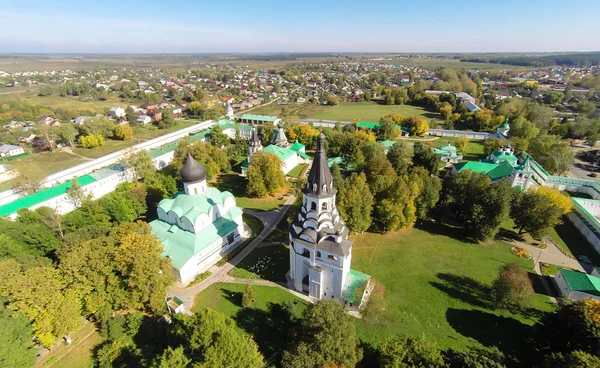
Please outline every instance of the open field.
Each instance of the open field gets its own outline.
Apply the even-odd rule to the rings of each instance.
[[[378,122],[382,116],[392,113],[399,114],[405,117],[414,116],[422,116],[428,119],[438,119],[439,115],[438,113],[427,111],[421,107],[409,105],[381,105],[374,102],[359,102],[355,103],[349,102],[345,102],[335,106],[329,107],[308,117],[315,119],[343,121],[353,121],[357,118],[359,121]]]
[[[246,284],[218,283],[212,285],[201,293],[197,294],[192,313],[204,307],[212,308],[233,318],[239,328],[243,331],[252,335],[258,345],[261,352],[267,359],[285,348],[290,338],[290,327],[286,325],[280,305],[284,302],[293,302],[295,315],[299,316],[306,304],[303,300],[280,288],[264,286],[253,286],[256,300],[252,308],[242,308],[241,301]]]
[[[436,340],[441,348],[465,349],[469,346],[497,346],[507,355],[522,358],[527,349],[522,339],[529,335],[530,327],[543,312],[552,311],[554,307],[549,298],[542,292],[536,275],[530,274],[537,289],[530,308],[526,313],[513,314],[507,311],[494,310],[489,297],[489,286],[503,264],[515,262],[532,272],[533,261],[515,257],[510,251],[511,245],[504,242],[496,241],[485,244],[471,244],[455,239],[451,229],[432,227],[426,231],[419,229],[409,229],[385,235],[369,233],[353,236],[353,269],[369,274],[379,283],[380,290],[385,290],[384,299],[385,310],[381,312],[378,322],[356,321],[362,340],[375,345],[386,336],[404,333],[416,337],[424,333],[428,339]]]
[[[434,58],[428,59],[412,59],[402,58],[384,62],[397,65],[414,66],[429,69],[448,68],[458,70],[464,69],[467,70],[479,70],[483,71],[488,70],[492,71],[509,70],[521,70],[526,71],[532,69],[527,67],[519,66],[498,64],[486,63],[464,62],[460,62],[459,60],[447,59],[438,59]]]
[[[485,158],[483,140],[470,140],[466,147],[464,151],[462,152],[464,161],[478,161],[481,159]],[[438,140],[434,141],[434,147],[441,147],[449,144],[455,145],[456,138],[452,137],[440,137]]]
[[[51,86],[55,89],[55,94],[50,96],[38,96],[37,92],[33,91],[27,92],[0,95],[0,103],[5,103],[16,100],[34,105],[48,107],[55,109],[65,109],[76,110],[86,108],[93,108],[98,113],[104,114],[109,109],[113,106],[117,106],[126,107],[132,103],[124,101],[120,99],[115,99],[103,101],[96,100],[90,101],[82,101],[77,97],[72,97],[68,96],[62,97],[57,94],[58,86]]]
[[[286,188],[276,196],[271,196],[264,198],[251,198],[246,195],[246,190],[247,182],[245,178],[235,172],[231,172],[219,176],[214,186],[222,191],[229,191],[234,195],[238,207],[250,209],[258,211],[270,211],[279,208],[285,202],[285,198],[283,196],[287,194],[288,189]]]
[[[306,118],[310,118],[317,113],[325,110],[329,108],[327,106],[302,103],[293,103],[286,105],[279,105],[276,103],[272,103],[267,105],[261,106],[251,110],[249,113],[254,114],[281,116],[282,108],[287,108],[290,114],[294,114],[302,119]],[[239,112],[243,114],[243,111]]]
[[[53,152],[44,152],[36,154],[31,154],[22,158],[9,162],[17,171],[26,173],[33,180],[40,180],[52,174],[76,165],[85,162],[86,160],[66,152],[56,150]],[[0,190],[11,189],[18,181],[18,179],[13,179],[0,183]]]

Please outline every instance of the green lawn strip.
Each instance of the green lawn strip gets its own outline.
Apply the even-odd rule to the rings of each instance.
[[[254,249],[245,259],[229,272],[229,275],[240,278],[253,279],[262,279],[277,282],[286,282],[285,276],[289,269],[289,248],[283,245],[274,245],[272,246],[262,247]]]
[[[285,105],[288,110],[290,115],[295,115],[301,118],[309,118],[315,114],[328,108],[328,107],[322,105],[318,105],[302,103],[293,103]],[[276,103],[271,103],[271,104],[264,106],[257,107],[248,113],[253,114],[257,114],[268,115],[281,116],[282,108],[283,106],[279,105]]]
[[[267,358],[285,348],[289,340],[289,328],[282,319],[282,315],[279,306],[282,302],[289,301],[294,303],[295,314],[299,316],[306,305],[305,301],[280,288],[264,286],[253,286],[256,300],[252,308],[242,308],[241,303],[242,295],[246,287],[246,284],[218,283],[212,285],[202,292],[196,295],[195,302],[191,312],[195,312],[204,307],[212,308],[233,318],[240,330],[252,335],[263,355]]]
[[[299,164],[293,168],[287,175],[287,176],[295,178],[299,178],[303,171],[308,165],[309,164]]]
[[[219,260],[216,265],[219,267],[226,263],[229,260],[233,258],[240,252],[255,238],[262,232],[264,226],[261,220],[251,215],[243,214],[243,221],[250,227],[252,231],[252,235],[234,250],[226,256]]]
[[[232,172],[226,174],[220,175],[216,182],[214,184],[215,187],[222,191],[229,191],[235,196],[237,205],[239,207],[259,211],[270,211],[278,208],[285,203],[285,197],[280,197],[271,196],[264,198],[251,198],[246,196],[246,190],[247,182],[246,178],[236,173]]]
[[[103,340],[98,331],[94,331],[96,326],[92,323],[87,323],[82,329],[74,332],[69,335],[72,340],[72,345],[67,345],[62,341],[60,346],[55,350],[46,354],[37,366],[68,367],[91,367],[93,360],[93,350],[94,346]],[[91,335],[84,340],[82,339],[91,333]]]
[[[381,105],[374,102],[343,102],[336,106],[328,107],[309,117],[315,119],[342,121],[352,121],[356,120],[370,122],[378,122],[382,116],[392,113],[401,115],[405,117],[416,116],[421,116],[429,120],[434,119],[439,121],[439,114],[435,112],[429,111],[421,107],[410,105]]]
[[[483,140],[469,140],[468,144],[464,151],[458,154],[463,154],[463,161],[478,161],[485,158]],[[434,143],[434,147],[440,147],[445,146],[449,143],[455,146],[457,138],[453,137],[441,137],[436,141]]]
[[[489,286],[498,273],[499,267],[510,262],[519,263],[531,273],[533,261],[515,257],[510,251],[512,245],[498,241],[482,245],[466,243],[446,235],[431,233],[416,228],[385,235],[368,233],[354,236],[353,259],[352,268],[370,275],[385,289],[385,309],[377,323],[358,319],[356,323],[361,338],[368,343],[376,345],[387,336],[405,333],[417,337],[423,334],[429,339],[436,340],[442,349],[451,348],[463,350],[470,346],[490,346],[495,345],[508,354],[523,355],[528,348],[513,336],[526,336],[541,312],[552,311],[554,307],[537,282],[529,313],[519,314],[494,309],[489,299]]]

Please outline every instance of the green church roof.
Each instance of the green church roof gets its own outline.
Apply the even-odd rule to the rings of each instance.
[[[498,128],[502,129],[510,129],[509,124],[509,119],[508,115],[507,115],[505,120],[503,124]]]
[[[207,214],[214,205],[219,204],[223,205],[227,197],[234,197],[229,191],[220,192],[217,188],[207,188],[206,193],[195,195],[188,195],[182,192],[178,193],[173,199],[164,199],[159,203],[158,208],[162,209],[165,213],[172,211],[178,215],[179,217],[186,218],[193,224],[195,224],[197,217],[204,213]]]
[[[304,148],[305,148],[305,145],[296,141],[296,142],[292,144],[289,148],[294,151],[299,152]]]
[[[461,172],[465,170],[471,170],[478,173],[483,173],[487,174],[489,178],[493,181],[512,175],[513,168],[510,164],[504,161],[497,164],[493,163],[479,162],[468,161],[470,162],[465,162],[454,164],[454,166],[457,172]]]
[[[164,251],[161,256],[170,256],[173,266],[177,269],[181,269],[194,255],[200,252],[214,242],[228,234],[238,226],[232,219],[241,214],[241,209],[234,207],[228,216],[219,218],[211,224],[207,226],[197,234],[184,230],[175,225],[159,220],[155,220],[149,223],[152,229],[152,233],[158,237],[162,242]]]
[[[284,161],[288,159],[291,156],[297,153],[295,151],[277,146],[275,145],[270,145],[263,149],[265,153],[272,153],[276,155],[280,160],[280,161]]]

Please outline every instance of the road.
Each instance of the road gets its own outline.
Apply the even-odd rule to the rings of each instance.
[[[227,262],[222,266],[217,268],[209,277],[199,283],[187,288],[180,288],[172,287],[168,289],[168,296],[176,296],[182,300],[186,306],[186,313],[191,314],[190,311],[194,303],[195,296],[210,286],[215,283],[226,281],[230,277],[226,275],[260,244],[264,241],[267,236],[273,231],[284,217],[295,199],[295,195],[290,195],[283,206],[274,211],[262,212],[257,212],[246,210],[244,212],[257,217],[263,222],[264,227],[261,233],[254,239],[238,254],[231,260]]]

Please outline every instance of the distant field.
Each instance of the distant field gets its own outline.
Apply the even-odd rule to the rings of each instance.
[[[0,95],[0,103],[10,102],[12,100],[16,100],[29,103],[33,105],[44,106],[54,109],[74,109],[91,108],[95,109],[97,113],[105,113],[106,110],[113,106],[127,107],[130,103],[121,101],[120,99],[116,99],[104,101],[100,101],[96,100],[92,101],[81,101],[76,97],[62,97],[56,94],[55,95],[39,97],[35,91],[28,92],[7,94]],[[58,86],[52,86],[55,90],[55,94]],[[35,89],[40,87],[31,87]]]
[[[308,104],[299,104],[295,103],[286,105],[280,105],[275,102],[265,106],[261,106],[248,112],[248,113],[255,114],[281,116],[281,111],[284,106],[289,110],[290,114],[295,114],[302,119],[303,118],[310,118],[315,114],[324,110],[328,109],[328,107],[320,105]],[[243,111],[240,113],[244,113]]]
[[[382,116],[391,113],[399,114],[406,117],[413,116],[422,116],[428,119],[438,119],[439,114],[434,112],[428,111],[421,107],[409,105],[382,105],[372,102],[363,102],[355,103],[348,102],[330,107],[326,107],[321,111],[314,114],[308,118],[328,120],[351,121],[357,119],[360,121],[378,122]]]
[[[396,59],[386,62],[392,64],[399,64],[407,66],[415,66],[428,69],[435,69],[443,67],[458,70],[462,69],[469,70],[495,70],[493,71],[502,70],[530,70],[531,68],[520,66],[498,64],[466,62],[460,62],[459,60],[441,59]]]
[[[11,164],[20,172],[25,173],[34,180],[39,180],[60,171],[84,162],[85,160],[69,153],[55,150],[54,152],[45,152],[26,156],[16,161],[12,161]],[[0,190],[11,189],[15,184],[17,179],[13,179],[0,183]]]

